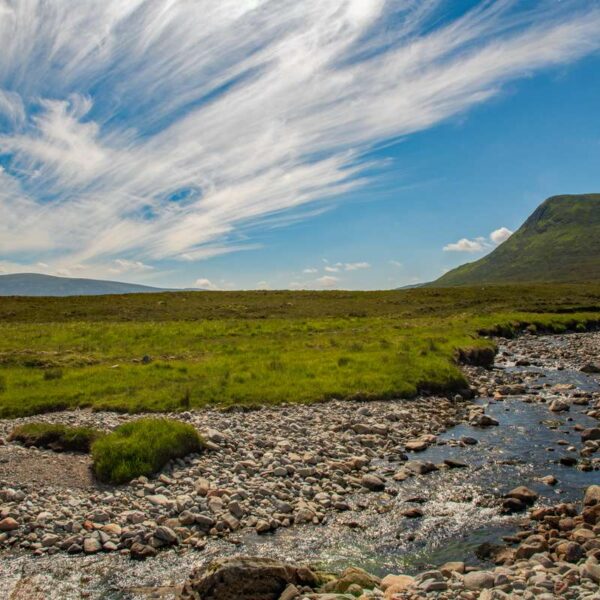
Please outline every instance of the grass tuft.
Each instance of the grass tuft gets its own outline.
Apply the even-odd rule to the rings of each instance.
[[[33,446],[47,448],[57,451],[89,452],[92,444],[103,436],[102,432],[93,428],[81,427],[72,427],[60,424],[38,423],[33,422],[16,427],[9,436],[9,441],[17,441],[28,447]]]
[[[195,452],[200,452],[204,446],[204,441],[192,426],[175,420],[144,418],[121,425],[112,432],[95,442],[92,447],[92,453],[95,475],[102,481],[115,484],[124,483],[142,475],[149,476],[161,470],[169,460],[179,458]]]

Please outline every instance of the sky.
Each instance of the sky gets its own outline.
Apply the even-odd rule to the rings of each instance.
[[[216,289],[389,289],[434,279],[455,266],[479,258],[507,239],[546,196],[600,191],[600,0],[175,0],[0,0],[0,273],[27,272],[110,279],[168,287]]]

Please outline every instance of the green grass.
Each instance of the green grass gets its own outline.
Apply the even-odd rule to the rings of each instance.
[[[72,427],[59,424],[38,423],[33,422],[16,427],[9,436],[9,441],[16,441],[28,446],[48,448],[59,451],[90,452],[91,444],[102,437],[103,433],[96,429],[83,427]]]
[[[511,334],[527,326],[554,331],[583,328],[600,319],[600,284],[581,286],[531,286],[410,290],[389,292],[271,292],[191,293],[54,299],[6,298],[0,305],[0,417],[13,417],[79,407],[129,412],[185,410],[205,406],[222,407],[316,401],[328,399],[412,397],[420,391],[454,392],[467,386],[456,359],[461,350],[494,348],[494,340],[482,338],[479,332]],[[152,358],[147,364],[141,360],[146,355]]]
[[[191,453],[201,452],[204,442],[192,425],[173,420],[144,418],[118,426],[114,431],[95,442],[92,447],[93,468],[97,478],[104,482],[117,484],[127,482],[142,475],[149,476],[161,470],[169,460],[183,457]]]

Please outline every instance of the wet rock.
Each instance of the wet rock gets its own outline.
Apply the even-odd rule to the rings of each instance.
[[[216,561],[208,566],[194,570],[184,585],[178,597],[187,600],[196,600],[200,598],[204,600],[278,600],[290,584],[300,587],[307,586],[313,588],[317,586],[318,580],[314,572],[307,568],[290,565],[276,560],[265,558],[231,558]]]
[[[151,557],[156,556],[157,553],[156,549],[151,546],[147,545],[137,542],[135,542],[130,549],[130,557],[135,560],[144,560]]]
[[[363,589],[372,589],[379,585],[381,580],[377,577],[373,576],[362,569],[355,567],[350,567],[345,569],[339,578],[335,581],[325,585],[323,588],[324,591],[331,591],[341,593],[343,593],[349,590],[350,586],[356,585]]]
[[[584,495],[583,502],[584,506],[593,506],[600,503],[600,485],[590,485],[586,490]]]
[[[472,425],[483,428],[493,426],[498,426],[499,422],[495,419],[485,414],[480,414],[476,416],[471,420]]]
[[[375,492],[383,491],[385,488],[385,482],[379,477],[375,475],[371,474],[364,474],[361,479],[361,485],[370,491]]]
[[[565,412],[570,410],[570,404],[562,399],[556,399],[551,402],[549,406],[549,410],[553,412]]]
[[[409,472],[419,475],[424,475],[438,470],[434,464],[430,462],[419,460],[412,460],[414,461],[409,461],[404,465],[404,469]]]
[[[448,466],[448,467],[452,469],[461,468],[467,468],[468,466],[467,464],[461,461],[454,459],[450,458],[446,458],[445,460],[444,458],[444,464]]]
[[[422,440],[410,440],[405,443],[406,450],[415,452],[419,452],[423,451],[427,449],[429,445],[426,441]]]
[[[506,494],[504,498],[511,498],[516,499],[527,505],[533,505],[538,498],[538,494],[535,492],[524,486],[519,486]]]
[[[600,373],[600,363],[596,363],[590,362],[581,367],[579,371],[590,374],[596,374]]]
[[[596,427],[592,428],[586,429],[581,432],[581,436],[582,442],[585,442],[594,440],[600,440],[600,428]]]

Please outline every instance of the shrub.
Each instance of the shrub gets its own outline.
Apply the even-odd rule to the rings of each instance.
[[[49,448],[56,451],[65,451],[88,452],[93,442],[101,438],[104,434],[100,431],[92,428],[82,427],[72,427],[64,425],[34,422],[16,427],[11,433],[8,439],[11,441],[17,441],[29,447],[31,446]]]
[[[52,368],[44,371],[44,380],[50,381],[51,380],[55,380],[62,379],[63,375],[63,373],[61,369],[57,368]]]
[[[113,483],[123,483],[142,475],[148,476],[159,471],[170,460],[203,450],[204,442],[196,430],[190,425],[175,420],[144,418],[121,425],[112,432],[95,442],[92,447],[92,453],[95,474],[101,481]]]
[[[179,402],[179,406],[181,410],[189,410],[191,406],[191,393],[189,389],[187,389],[182,397]]]

